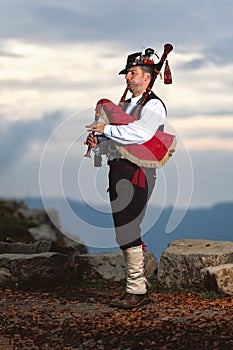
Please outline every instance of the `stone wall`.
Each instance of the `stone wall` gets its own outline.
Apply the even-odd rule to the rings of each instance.
[[[42,209],[30,209],[22,202],[0,200],[0,286],[18,286],[22,285],[31,287],[44,286],[52,286],[60,284],[77,283],[87,280],[95,281],[103,279],[109,281],[119,281],[125,278],[125,266],[121,252],[109,252],[90,255],[84,243],[79,240],[73,240],[62,233],[57,212],[53,208],[49,214]],[[171,242],[162,254],[159,265],[154,255],[150,252],[145,253],[145,269],[148,277],[158,278],[159,285],[163,288],[190,289],[204,289],[220,291],[227,294],[233,294],[233,242],[204,240],[180,239]],[[49,219],[52,214],[53,222]]]

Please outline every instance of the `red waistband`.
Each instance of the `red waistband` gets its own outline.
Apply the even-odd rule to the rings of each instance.
[[[135,171],[131,180],[131,183],[136,186],[146,189],[146,178],[145,171],[141,168],[140,168],[136,165],[132,164],[128,165],[126,162],[130,163],[129,161],[124,162],[122,161],[126,161],[123,159],[118,161],[111,161],[111,164],[109,161],[110,166],[117,167],[117,169],[122,170],[135,170]]]

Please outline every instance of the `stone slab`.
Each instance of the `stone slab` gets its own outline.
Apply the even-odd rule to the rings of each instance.
[[[202,285],[202,279],[199,271],[205,267],[222,265],[224,264],[233,263],[233,242],[225,241],[219,241],[205,240],[179,239],[171,242],[161,256],[158,274],[158,280],[161,285],[167,288],[176,288],[180,289],[187,288],[200,288]]]
[[[213,266],[207,267],[200,270],[201,276],[203,280],[203,285],[205,289],[210,290],[214,290],[219,291],[225,294],[233,295],[233,264],[223,264],[225,265]]]
[[[0,280],[4,284],[15,286],[23,286],[29,288],[33,288],[44,287],[48,288],[64,283],[67,277],[68,268],[69,270],[68,258],[66,255],[50,252],[45,253],[35,254],[0,254],[0,266],[1,276]]]

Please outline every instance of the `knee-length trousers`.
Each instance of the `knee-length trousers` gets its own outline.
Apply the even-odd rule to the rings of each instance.
[[[109,193],[116,236],[116,241],[122,250],[135,246],[141,245],[142,241],[141,236],[141,228],[140,226],[144,217],[148,202],[154,188],[156,179],[154,168],[141,168],[125,159],[121,159],[108,162],[110,168],[109,171]],[[138,171],[140,169],[144,172],[145,180],[145,186],[142,187],[140,184],[132,184],[132,180],[136,171]]]

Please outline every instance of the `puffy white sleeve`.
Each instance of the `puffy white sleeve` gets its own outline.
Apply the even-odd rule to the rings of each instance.
[[[104,135],[109,138],[121,144],[140,144],[144,143],[153,137],[159,126],[165,123],[166,117],[166,112],[164,107],[161,101],[157,99],[150,99],[142,109],[140,119],[126,125],[106,125],[104,129]]]

